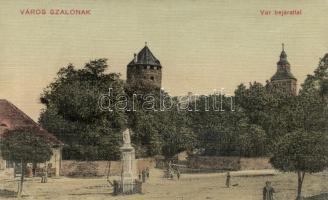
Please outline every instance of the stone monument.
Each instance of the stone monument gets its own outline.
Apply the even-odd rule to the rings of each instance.
[[[121,170],[122,168],[121,175],[121,192],[124,194],[131,194],[135,193],[135,191],[136,169],[135,150],[131,145],[130,133],[130,129],[126,129],[123,133],[123,145],[120,149],[121,153]]]

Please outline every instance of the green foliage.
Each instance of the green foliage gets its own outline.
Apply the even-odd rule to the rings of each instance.
[[[197,146],[202,150],[204,155],[233,156],[246,155],[246,153],[240,149],[241,143],[244,142],[240,140],[240,132],[244,130],[247,123],[247,118],[245,114],[240,109],[240,107],[235,107],[236,111],[231,111],[231,98],[222,96],[222,108],[221,105],[221,96],[216,94],[214,95],[206,96],[202,96],[195,101],[198,111],[188,112],[191,121],[190,126],[197,136],[198,144]],[[248,154],[249,156],[253,156],[252,154]],[[190,106],[193,107],[194,103]]]
[[[267,137],[266,133],[260,126],[256,125],[246,125],[248,126],[243,129],[242,129],[239,135],[238,139],[238,143],[240,155],[245,156],[259,157],[260,156],[267,155],[268,152],[269,154],[268,145]]]
[[[312,76],[312,74],[307,75],[307,77],[302,85],[302,90],[308,91],[309,90],[318,90],[320,87],[320,85],[324,86],[326,81],[328,78],[328,54],[327,54],[321,59],[320,60],[318,66],[315,70]]]
[[[6,130],[3,135],[3,139],[0,144],[1,152],[2,157],[6,160],[13,161],[21,164],[21,173],[20,184],[18,192],[18,196],[21,196],[23,189],[24,178],[25,170],[27,163],[42,163],[47,161],[51,159],[52,154],[52,150],[50,144],[42,133],[40,129],[34,128],[27,127],[18,129],[10,130]]]
[[[171,98],[166,92],[148,84],[144,85],[140,85],[127,85],[125,90],[128,95],[130,101],[134,101],[134,111],[128,111],[127,113],[129,125],[133,130],[132,140],[136,147],[138,156],[151,156],[161,154],[167,157],[170,157],[184,150],[192,149],[195,142],[195,137],[193,131],[189,128],[187,128],[187,120],[186,113],[178,112],[176,99],[168,100]],[[171,110],[165,110],[163,104],[167,107],[173,106]],[[153,97],[151,101],[147,99],[150,95]],[[132,96],[138,94],[135,98]],[[132,105],[132,102],[128,103]]]
[[[310,132],[299,130],[281,137],[275,145],[273,156],[270,161],[274,167],[280,170],[284,171],[297,172],[299,171],[312,173],[316,172],[320,172],[328,166],[328,141],[327,135],[320,132]]]
[[[21,129],[9,130],[4,133],[2,142],[1,143],[1,152],[2,156],[5,160],[9,160],[18,163],[41,163],[50,160],[52,153],[51,147],[46,141],[40,134],[40,130],[35,129],[31,128],[23,128]]]
[[[185,151],[185,150],[189,152],[196,148],[198,143],[196,135],[192,128],[190,128],[190,122],[187,116],[187,113],[183,111],[171,110],[173,111],[161,112],[162,116],[161,120],[162,122],[159,128],[163,143],[162,149],[162,153],[165,157],[169,158],[175,155],[180,152]]]
[[[293,96],[268,83],[264,85],[256,82],[250,83],[248,87],[242,84],[238,86],[232,99],[228,97],[215,94],[189,100],[189,111],[180,110],[182,102],[175,98],[171,101],[165,97],[171,97],[159,88],[146,83],[141,83],[137,85],[127,85],[121,80],[119,75],[114,73],[104,74],[107,68],[106,59],[99,59],[88,63],[81,69],[76,69],[71,65],[61,69],[56,80],[48,86],[42,95],[41,101],[47,106],[40,118],[40,123],[51,132],[55,133],[58,138],[68,144],[64,149],[64,158],[69,159],[93,160],[100,159],[119,159],[119,147],[121,143],[121,131],[127,126],[133,130],[132,141],[136,148],[137,156],[152,156],[160,154],[170,157],[184,150],[190,151],[197,150],[207,155],[236,156],[270,156],[273,152],[274,144],[290,133],[301,130],[307,132],[323,132],[327,130],[327,90],[328,70],[327,55],[320,63],[313,75],[308,75],[298,96]],[[99,96],[107,92],[109,88],[113,88],[111,95],[112,104],[118,103],[118,97],[126,94],[126,110],[112,108],[112,112],[100,110],[98,104]],[[163,105],[162,99],[166,107],[172,105],[172,110],[162,111]],[[216,97],[219,102],[213,102]]]
[[[328,53],[320,62],[318,68],[314,71],[314,75],[308,75],[299,93],[299,95],[286,102],[282,107],[282,111],[279,116],[284,116],[293,126],[289,130],[284,126],[278,126],[278,127],[288,131],[285,135],[278,137],[272,151],[273,155],[270,161],[274,167],[280,170],[285,171],[297,172],[298,176],[298,182],[297,199],[302,199],[301,191],[305,175],[305,173],[313,173],[323,171],[328,165],[328,137],[327,133],[328,109],[326,95],[326,84],[328,77]]]
[[[46,108],[41,114],[39,121],[42,126],[54,134],[67,145],[64,149],[63,155],[65,159],[97,160],[110,159],[119,159],[119,148],[121,141],[121,132],[126,125],[126,119],[124,111],[113,107],[111,111],[100,109],[99,102],[100,95],[108,94],[109,88],[112,88],[110,96],[113,106],[118,101],[115,97],[124,95],[124,84],[119,75],[114,73],[106,74],[104,73],[107,68],[106,59],[97,59],[88,63],[81,69],[77,69],[71,64],[64,68],[60,69],[57,75],[57,79],[46,88],[41,97],[41,102],[45,104]]]

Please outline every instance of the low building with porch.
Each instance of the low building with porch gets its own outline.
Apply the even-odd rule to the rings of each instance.
[[[22,111],[10,102],[4,99],[0,99],[0,141],[1,143],[1,138],[3,134],[6,130],[10,130],[27,127],[31,128],[35,128],[39,130],[42,135],[51,146],[52,148],[53,154],[51,158],[47,163],[47,166],[51,166],[49,170],[53,176],[60,176],[62,157],[62,151],[63,143],[59,140],[52,134],[47,131],[41,127]],[[0,176],[15,176],[15,165],[12,161],[4,160],[1,156],[1,151],[0,153]],[[41,171],[40,170],[45,167],[45,163],[39,163],[33,166],[35,172]]]

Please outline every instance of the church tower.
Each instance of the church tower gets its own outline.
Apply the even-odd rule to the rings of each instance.
[[[296,95],[297,91],[297,80],[293,75],[291,72],[290,65],[290,64],[287,59],[287,55],[284,49],[284,44],[282,44],[282,51],[280,55],[280,59],[277,63],[277,69],[276,73],[272,76],[271,80],[271,84],[276,87],[280,88],[284,91],[293,95]]]
[[[160,88],[161,86],[162,74],[162,67],[159,60],[154,56],[150,50],[145,42],[145,46],[138,54],[134,54],[134,58],[127,66],[127,83],[130,84],[138,84],[142,83],[145,84],[149,84]]]

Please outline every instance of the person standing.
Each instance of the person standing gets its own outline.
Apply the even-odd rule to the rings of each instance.
[[[144,168],[142,171],[142,182],[145,183],[146,181],[146,172]]]
[[[226,179],[226,187],[229,188],[230,186],[230,181],[231,177],[230,172],[227,172]]]
[[[181,174],[179,169],[177,169],[177,178],[179,181],[180,177]]]
[[[146,169],[146,174],[148,180],[150,176],[150,171],[148,166]]]
[[[274,192],[275,194],[275,191],[271,185],[271,183],[272,182],[268,181],[267,180],[266,185],[263,189],[263,200],[274,200],[273,195]]]

